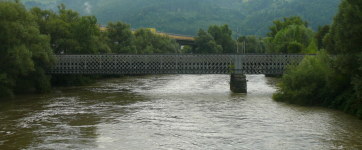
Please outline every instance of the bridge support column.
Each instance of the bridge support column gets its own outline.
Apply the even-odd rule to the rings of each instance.
[[[231,74],[230,79],[231,77],[230,82],[230,90],[234,93],[247,93],[247,83],[246,76],[243,74]]]

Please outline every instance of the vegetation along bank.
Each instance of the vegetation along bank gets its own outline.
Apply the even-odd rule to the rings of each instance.
[[[340,4],[338,13],[336,14],[330,27],[328,26],[322,27],[315,36],[315,40],[318,45],[319,50],[316,57],[306,57],[299,66],[293,67],[289,67],[281,79],[278,92],[273,95],[273,99],[280,101],[302,105],[314,105],[343,110],[348,113],[355,115],[359,118],[362,118],[362,43],[362,29],[361,25],[362,15],[362,1],[358,0],[342,0]],[[300,44],[290,44],[287,49],[297,46],[300,47]],[[313,43],[308,47],[315,47]],[[277,34],[285,31],[281,30]],[[315,50],[313,48],[308,51]]]

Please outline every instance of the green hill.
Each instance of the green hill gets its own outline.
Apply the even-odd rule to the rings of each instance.
[[[239,33],[243,35],[256,35],[265,36],[272,24],[272,21],[286,16],[297,15],[304,19],[308,20],[310,27],[316,30],[319,25],[331,24],[333,17],[337,11],[340,0],[283,0],[181,0],[90,0],[52,0],[27,0],[23,2],[27,8],[38,6],[43,9],[50,9],[57,10],[56,6],[63,2],[69,8],[76,10],[83,15],[94,15],[98,18],[98,22],[102,24],[107,24],[107,22],[120,20],[124,22],[130,23],[132,28],[138,28],[142,27],[151,28],[156,28],[158,31],[190,35],[195,35],[200,27],[206,29],[209,25],[217,24],[220,25],[227,23],[234,32],[239,28]]]

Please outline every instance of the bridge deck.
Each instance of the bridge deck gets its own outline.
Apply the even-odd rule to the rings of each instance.
[[[230,55],[220,54],[199,54],[183,55],[179,54],[141,55],[129,55],[126,54],[122,55],[56,55],[58,62],[56,66],[52,69],[46,72],[50,74],[227,74],[231,72],[241,74],[283,74],[287,65],[296,65],[303,59],[305,55],[292,54],[278,54],[248,55],[228,54]]]

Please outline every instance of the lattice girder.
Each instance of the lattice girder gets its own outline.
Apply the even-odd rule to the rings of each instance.
[[[239,55],[211,54],[199,54],[183,55],[179,54],[171,55],[164,54],[156,55],[134,55],[121,54],[117,55],[55,55],[58,59],[58,63],[53,69],[47,70],[47,73],[52,74],[226,74],[230,73],[230,68],[233,64],[235,67],[234,73],[247,74],[283,74],[287,65],[297,65],[304,57],[304,55],[280,54]]]
[[[287,65],[298,65],[304,57],[306,55],[294,54],[249,54],[247,55],[235,55],[233,56],[235,65],[235,69],[234,71],[235,73],[244,74],[283,74],[286,69]]]

